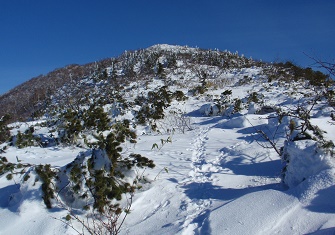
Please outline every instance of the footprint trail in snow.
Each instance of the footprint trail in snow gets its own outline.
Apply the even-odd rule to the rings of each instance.
[[[207,162],[208,160],[206,156],[206,143],[208,140],[208,133],[211,129],[207,127],[207,128],[200,129],[199,133],[192,143],[192,159],[191,157],[192,165],[192,169],[189,173],[189,178],[184,181],[185,192],[188,198],[184,200],[182,204],[184,209],[187,213],[186,218],[182,226],[182,234],[200,234],[202,226],[206,223],[206,220],[208,211],[208,207],[212,204],[212,200],[209,194],[208,187],[211,183],[212,180],[211,175],[211,170],[216,171],[216,168],[212,166],[212,164]]]
[[[220,142],[218,131],[223,133],[226,131],[211,126],[199,129],[198,133],[191,143],[191,169],[187,178],[180,183],[186,197],[182,202],[181,210],[186,214],[185,219],[181,226],[182,234],[205,234],[209,233],[209,223],[208,218],[211,212],[216,205],[217,200],[229,202],[249,193],[257,191],[261,189],[275,187],[280,179],[274,175],[272,171],[276,162],[268,161],[268,154],[266,152],[254,152],[253,147],[248,143],[243,140],[233,144],[229,143],[220,143],[222,148],[217,149],[217,143]],[[268,175],[262,175],[258,173],[259,168],[264,166],[271,168]],[[243,163],[244,168],[240,169],[242,166]]]

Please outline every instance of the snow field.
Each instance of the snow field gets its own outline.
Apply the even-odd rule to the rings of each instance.
[[[305,161],[298,162],[290,172],[297,173],[305,178],[303,182],[293,181],[290,189],[281,183],[282,161],[273,149],[263,147],[268,143],[256,137],[255,133],[260,129],[270,134],[276,131],[277,121],[273,119],[267,119],[268,115],[257,115],[250,109],[228,117],[218,116],[204,117],[201,113],[206,113],[211,106],[206,97],[194,97],[184,102],[173,102],[167,111],[175,109],[186,113],[191,120],[192,128],[184,133],[154,133],[147,127],[137,126],[138,144],[126,144],[123,149],[125,155],[134,152],[152,159],[157,166],[153,169],[138,169],[137,173],[150,181],[135,194],[131,210],[121,230],[121,234],[141,235],[146,234],[180,234],[184,235],[231,234],[335,234],[335,172],[333,166],[333,159],[322,163],[323,168],[312,167],[313,174],[303,176]],[[60,209],[47,210],[39,197],[41,193],[32,176],[27,182],[15,175],[15,182],[6,180],[3,174],[0,178],[0,234],[76,234],[76,232],[57,219],[66,217],[67,211]],[[86,149],[74,147],[55,147],[46,148],[32,147],[21,149],[11,147],[2,155],[12,162],[20,161],[35,164],[45,163],[60,167],[65,166]],[[293,107],[299,96],[295,94],[284,94],[292,91],[274,83],[269,85],[254,83],[241,86],[229,86],[233,93],[233,98],[242,98],[252,91],[263,91],[265,105],[279,104]],[[251,68],[241,71],[234,71],[221,76],[231,77],[232,83],[246,76],[251,77],[255,80],[260,79],[260,69]],[[320,112],[312,118],[326,133],[327,139],[334,139],[335,128]],[[286,138],[285,125],[289,120],[283,120],[287,122],[281,126],[275,138],[279,146],[283,145]],[[154,81],[148,88],[153,89],[160,85],[159,81]],[[168,122],[159,124],[166,130],[170,127]],[[172,139],[172,143],[162,144],[161,140]],[[219,95],[223,90],[212,91],[211,95]],[[308,157],[310,150],[301,153]],[[299,150],[299,146],[295,146],[291,152]],[[45,130],[40,129],[38,133],[43,134]],[[310,161],[306,166],[316,164]],[[18,129],[24,131],[23,124]],[[152,148],[155,143],[159,148]],[[161,45],[163,49],[169,47]]]

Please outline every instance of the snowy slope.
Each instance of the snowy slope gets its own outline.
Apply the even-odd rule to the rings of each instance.
[[[273,148],[263,148],[269,144],[257,138],[257,130],[262,130],[268,133],[276,133],[275,139],[278,146],[283,146],[287,136],[287,122],[277,128],[268,114],[254,114],[253,109],[260,108],[250,106],[235,114],[206,116],[204,114],[214,103],[208,97],[219,96],[224,90],[231,89],[233,98],[243,99],[252,92],[256,91],[264,95],[264,103],[269,106],[278,105],[288,109],[300,102],[302,95],[297,92],[293,85],[264,84],[261,80],[261,68],[249,68],[240,70],[233,70],[220,75],[231,81],[224,88],[210,89],[202,96],[190,96],[188,100],[180,102],[173,101],[167,110],[181,110],[187,114],[192,128],[182,133],[177,131],[157,133],[144,126],[137,125],[138,140],[136,144],[127,144],[123,150],[125,154],[135,152],[154,160],[156,167],[152,169],[139,169],[138,173],[150,181],[135,193],[131,211],[121,229],[121,234],[180,234],[184,235],[203,234],[335,234],[335,181],[334,158],[327,159],[325,168],[321,168],[296,186],[288,187],[281,182],[281,174],[283,163]],[[33,177],[24,182],[23,177],[18,175],[8,182],[5,175],[0,175],[0,234],[78,234],[75,230],[67,226],[60,220],[67,215],[67,211],[57,208],[47,210],[41,198],[40,182],[35,183]],[[2,155],[12,162],[22,161],[22,163],[47,164],[57,167],[65,166],[86,149],[82,147],[68,147],[54,146],[45,148],[29,147],[21,149],[11,146]],[[326,114],[315,111],[312,121],[322,129],[327,130],[326,139],[335,140],[335,130]],[[139,92],[145,93],[161,85],[160,80],[154,80]],[[161,45],[150,48],[154,50],[176,50],[174,46]],[[159,123],[164,130],[171,126],[171,119],[167,117]],[[26,123],[15,123],[12,132],[24,130]],[[244,84],[237,84],[243,77],[251,77],[254,81]],[[37,127],[36,132],[42,135],[47,133],[46,129]],[[162,143],[169,138],[173,143]],[[79,223],[73,226],[81,231]],[[189,84],[194,75],[190,73]],[[155,143],[159,148],[152,148]],[[129,112],[124,116],[131,117]],[[172,79],[180,79],[171,75]],[[320,103],[320,110],[324,110]],[[171,90],[178,89],[172,86]]]

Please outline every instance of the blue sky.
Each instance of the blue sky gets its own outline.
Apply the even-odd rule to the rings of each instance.
[[[239,0],[232,1],[218,0],[172,0],[168,1],[148,0],[124,0],[120,1],[106,0],[12,0],[0,2],[0,94],[31,78],[69,64],[82,64],[110,57],[114,57],[126,50],[134,50],[161,43],[195,46],[206,48],[235,51],[255,59],[261,59],[265,61],[283,61],[290,60],[304,67],[310,66],[313,62],[304,53],[332,62],[335,60],[335,0]]]

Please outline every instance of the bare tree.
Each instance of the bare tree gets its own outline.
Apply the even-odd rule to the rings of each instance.
[[[316,67],[326,69],[324,70],[328,71],[329,75],[335,77],[335,62],[331,63],[331,62],[324,61],[318,58],[312,57],[306,54],[305,55],[307,56],[315,62],[315,65]]]

